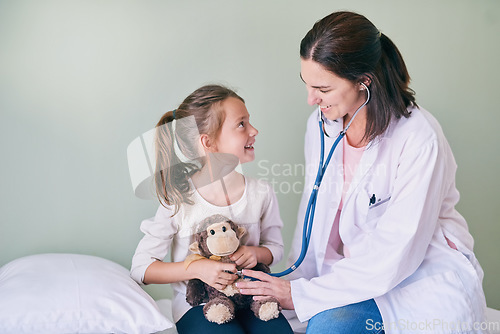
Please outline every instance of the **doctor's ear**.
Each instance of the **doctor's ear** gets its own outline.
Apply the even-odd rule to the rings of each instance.
[[[365,87],[370,87],[372,81],[370,77],[365,76],[363,77],[362,77],[359,83],[359,90],[364,90],[367,88]]]

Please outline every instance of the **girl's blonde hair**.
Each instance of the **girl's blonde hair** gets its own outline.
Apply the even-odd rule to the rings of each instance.
[[[231,96],[244,102],[244,100],[232,90],[224,86],[218,85],[206,85],[197,89],[187,97],[176,110],[165,113],[156,125],[155,151],[156,157],[155,184],[157,197],[162,205],[174,205],[174,216],[179,210],[182,203],[193,204],[190,198],[192,192],[189,185],[188,178],[201,168],[203,161],[199,152],[199,134],[205,134],[214,140],[218,137],[225,119],[225,113],[222,107],[222,102]],[[198,161],[199,164],[182,161],[177,155],[174,146],[174,139],[183,155],[191,161]],[[173,122],[193,115],[197,128],[188,125],[193,122],[175,122],[175,130],[172,126]]]

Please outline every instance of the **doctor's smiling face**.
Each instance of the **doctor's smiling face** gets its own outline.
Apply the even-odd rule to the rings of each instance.
[[[301,78],[305,83],[308,94],[307,101],[309,105],[318,105],[326,118],[330,120],[336,120],[349,114],[350,118],[355,111],[366,99],[366,93],[360,89],[361,86],[350,81],[342,78],[327,70],[319,63],[311,59],[301,59]]]

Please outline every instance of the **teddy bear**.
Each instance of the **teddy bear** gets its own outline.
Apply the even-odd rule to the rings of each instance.
[[[198,279],[188,280],[186,291],[186,300],[192,307],[205,303],[203,310],[206,319],[217,324],[222,324],[231,321],[235,316],[237,310],[249,307],[260,320],[267,321],[278,317],[281,310],[279,303],[275,298],[271,297],[256,301],[249,295],[241,295],[235,284],[239,281],[248,279],[238,278],[232,285],[228,285],[225,289],[219,290]],[[245,227],[238,227],[234,222],[222,215],[213,215],[203,220],[199,225],[198,232],[194,235],[195,241],[189,247],[193,254],[189,255],[185,261],[186,268],[194,261],[206,258],[227,263],[235,263],[229,258],[239,247],[241,238],[246,232]],[[270,269],[267,265],[259,263],[252,269],[269,273]]]

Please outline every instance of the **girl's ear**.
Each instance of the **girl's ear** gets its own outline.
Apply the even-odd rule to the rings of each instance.
[[[201,134],[200,137],[200,141],[203,148],[204,149],[211,152],[215,150],[215,144],[211,138],[206,134]]]

